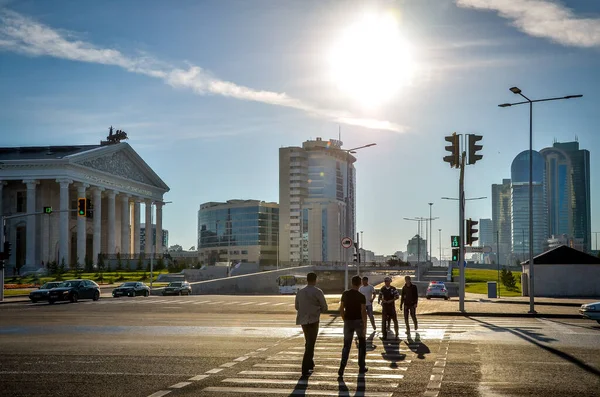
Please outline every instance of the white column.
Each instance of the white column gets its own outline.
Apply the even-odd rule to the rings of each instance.
[[[152,200],[145,200],[145,247],[144,251],[147,257],[151,254],[152,250],[151,251],[152,243],[152,219],[151,221],[152,215]]]
[[[49,250],[50,244],[50,215],[41,215],[40,218],[41,223],[40,244],[41,249],[39,261],[40,259],[40,267],[42,260],[47,268],[47,263],[50,258]],[[40,193],[40,198],[42,206],[49,206],[52,204],[51,197],[51,192],[48,185],[44,185]]]
[[[160,254],[162,254],[164,249],[163,248],[163,242],[162,233],[163,235],[162,226],[162,210],[163,204],[162,202],[158,202],[155,204],[156,208],[156,237],[157,241],[156,246],[156,252]]]
[[[131,250],[130,245],[131,240],[130,237],[130,209],[129,200],[130,196],[125,194],[120,194],[121,204],[121,254],[129,254]]]
[[[59,259],[58,266],[64,260],[65,266],[68,267],[69,263],[69,211],[69,185],[74,181],[65,179],[58,179],[57,181],[60,185],[60,198],[59,229]]]
[[[28,215],[27,218],[26,243],[26,258],[25,265],[29,266],[36,265],[35,261],[36,239],[36,215]],[[27,187],[27,214],[33,214],[36,210],[36,187],[39,182],[38,180],[24,180],[23,182]]]
[[[107,215],[108,241],[108,254],[115,254],[116,245],[115,228],[115,200],[116,192],[112,190],[108,190],[106,194],[107,198]]]
[[[134,205],[134,224],[133,228],[134,244],[134,254],[140,254],[140,225],[141,215],[140,200],[135,198]]]
[[[77,215],[77,256],[73,262],[83,266],[85,262],[86,250],[86,229],[87,217]],[[77,190],[78,198],[86,198],[86,190],[89,185],[81,183],[77,185]]]
[[[101,200],[103,188],[95,187],[92,192],[93,216],[93,254],[92,260],[94,265],[97,265],[98,261],[98,257],[101,252],[101,235],[102,213],[102,204]]]

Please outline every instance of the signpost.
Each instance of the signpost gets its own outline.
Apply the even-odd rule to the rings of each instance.
[[[346,249],[350,248],[353,244],[353,240],[352,239],[348,237],[344,237],[343,239],[342,237],[341,243],[342,247]],[[348,288],[348,263],[346,260],[345,269],[345,285],[344,289]]]
[[[464,248],[466,248],[466,252],[469,253],[491,253],[492,251],[492,247],[488,246],[476,247],[468,246]]]

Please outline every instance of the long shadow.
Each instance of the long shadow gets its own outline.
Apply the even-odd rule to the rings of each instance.
[[[417,331],[415,334],[415,339],[413,340],[408,334],[406,343],[409,348],[413,353],[417,354],[417,358],[421,359],[425,359],[425,355],[431,352],[428,346],[421,341],[420,335]]]
[[[357,382],[357,388],[356,392],[354,396],[357,397],[364,397],[366,390],[366,382],[365,375],[360,373],[357,377],[356,384]]]
[[[308,376],[301,376],[298,380],[292,392],[289,396],[290,397],[301,396],[305,396],[306,395],[306,391],[308,387]]]
[[[598,326],[594,324],[592,324],[588,326],[569,323],[568,325],[570,326],[575,327],[586,329],[592,329],[592,330],[596,329],[600,329],[600,326]],[[564,325],[566,326],[567,324],[564,323],[560,321],[554,320],[548,318],[544,318],[544,320],[552,322],[557,324]]]
[[[394,339],[382,339],[384,350],[381,354],[382,358],[390,362],[390,368],[398,368],[398,362],[404,361],[407,355],[399,351],[401,341],[397,338]],[[388,333],[388,337],[391,335]]]
[[[562,351],[539,342],[535,338],[530,336],[531,333],[524,332],[518,328],[513,329],[501,327],[471,317],[468,318],[481,324],[485,327],[496,330],[508,332],[528,342],[553,354],[577,366],[583,370],[600,378],[600,370],[597,369],[591,366],[571,355]],[[542,340],[546,340],[555,341],[555,339],[549,338],[539,338]],[[534,333],[538,336],[542,334]]]

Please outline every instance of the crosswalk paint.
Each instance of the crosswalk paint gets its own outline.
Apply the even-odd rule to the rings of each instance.
[[[339,390],[332,391],[325,390],[283,389],[261,388],[231,387],[209,387],[202,390],[209,392],[225,393],[256,394],[262,394],[260,395],[273,394],[298,395],[303,396],[309,395],[322,396],[339,396]],[[366,392],[358,391],[353,395],[356,397],[391,397],[393,393],[389,392]]]
[[[253,365],[253,367],[260,368],[298,368],[300,364],[295,364],[279,363],[275,364],[263,363]],[[401,370],[405,371],[409,368],[405,367],[389,367],[381,366],[377,367],[371,366],[369,368],[370,371],[392,371]],[[330,369],[335,370],[339,369],[339,365],[316,365],[315,370],[324,369]]]
[[[341,383],[338,381],[331,381],[299,379],[298,380],[290,379],[291,380],[283,379],[263,379],[235,378],[228,378],[221,381],[224,383],[247,384],[274,384],[297,385],[326,386],[330,386],[339,387]],[[377,383],[378,388],[390,390],[398,387],[399,383]],[[354,387],[365,386],[365,381],[354,382],[344,381],[346,386]]]
[[[248,370],[239,372],[239,375],[264,376],[301,376],[301,371],[254,371]],[[376,379],[401,379],[405,376],[402,374],[373,374],[369,372],[363,375],[365,378]],[[322,377],[337,378],[337,372],[322,373],[320,372],[315,372],[310,376],[315,377]],[[351,377],[355,377],[359,375],[358,372],[346,372],[345,376]],[[353,369],[347,368],[347,371]],[[358,371],[358,368],[354,369]]]

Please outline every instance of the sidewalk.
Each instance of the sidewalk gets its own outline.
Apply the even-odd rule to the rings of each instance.
[[[419,299],[418,313],[422,315],[451,316],[494,317],[535,317],[558,318],[565,318],[578,319],[583,317],[578,312],[580,305],[597,301],[599,299],[547,298],[535,298],[535,309],[537,313],[533,314],[529,314],[529,297],[516,297],[492,299],[488,299],[486,295],[482,294],[465,293],[465,312],[459,312],[459,302],[458,298],[453,298],[448,301]]]

